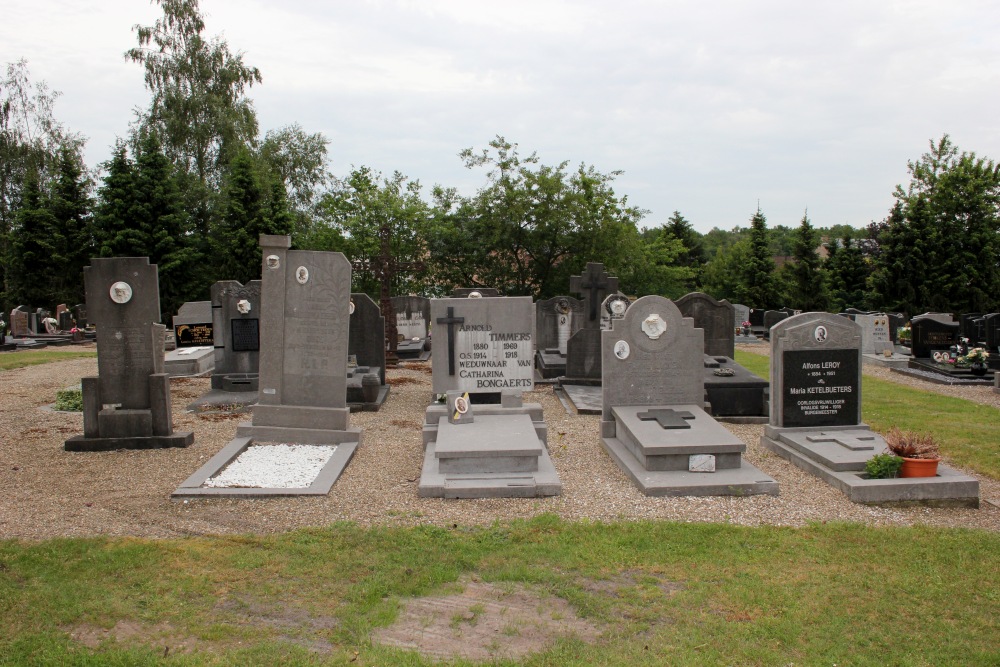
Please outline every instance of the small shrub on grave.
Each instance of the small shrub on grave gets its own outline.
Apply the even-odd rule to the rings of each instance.
[[[896,477],[903,463],[902,458],[890,453],[882,453],[874,456],[866,462],[865,470],[869,479],[888,479]]]

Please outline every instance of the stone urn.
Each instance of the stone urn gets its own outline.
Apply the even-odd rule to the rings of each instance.
[[[373,404],[377,402],[378,397],[381,386],[381,382],[378,375],[373,373],[363,375],[361,379],[362,395],[365,403]]]

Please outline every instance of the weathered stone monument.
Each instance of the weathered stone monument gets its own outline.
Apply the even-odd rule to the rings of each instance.
[[[418,360],[425,361],[430,358],[430,299],[420,296],[410,295],[391,297],[391,304],[396,317],[397,339],[397,354],[400,360]]]
[[[760,443],[766,448],[844,492],[851,501],[870,504],[925,502],[978,506],[978,481],[940,464],[937,478],[867,479],[864,470],[867,459],[886,450],[884,439],[861,421],[862,392],[861,375],[862,327],[846,318],[826,313],[804,313],[779,322],[772,331],[771,376],[771,414]]]
[[[231,392],[257,392],[258,388],[260,353],[261,281],[255,279],[244,285],[237,281],[219,281],[211,287],[213,334],[215,356],[214,371],[211,377],[211,386],[214,391]]]
[[[674,303],[660,296],[645,296],[634,302],[614,329],[602,333],[603,377],[602,442],[611,457],[645,495],[717,495],[778,494],[776,481],[741,459],[747,446],[704,411],[703,354],[704,348],[703,331],[695,327],[691,318],[684,318]]]
[[[568,344],[569,339],[582,325],[584,303],[572,297],[562,296],[535,302],[536,353],[535,359],[538,372],[543,379],[550,379],[565,375]]]
[[[874,313],[870,314],[856,314],[854,320],[862,329],[862,354],[884,355],[888,351],[891,355],[894,350],[894,345],[891,339],[890,330],[890,323],[888,315],[884,313]]]
[[[597,384],[601,377],[601,346],[600,305],[608,294],[618,291],[618,279],[607,274],[602,263],[587,263],[585,271],[579,276],[573,276],[570,280],[570,291],[582,295],[584,304],[581,328],[570,337],[567,346],[567,365],[566,374],[569,381],[589,380],[591,384]]]
[[[12,310],[10,314],[10,324],[11,336],[16,338],[30,336],[29,325],[29,313],[22,306]]]
[[[165,369],[172,377],[200,375],[209,372],[214,368],[215,360],[212,305],[212,301],[184,302],[173,319],[173,330],[176,348],[167,353],[165,359]]]
[[[735,316],[735,309],[731,303],[724,299],[720,301],[703,292],[692,292],[674,301],[683,316],[693,318],[696,327],[703,329],[705,338],[705,354],[711,356],[720,356],[733,359],[735,351],[735,328],[733,324]]]
[[[529,296],[504,298],[459,298],[433,299],[431,303],[435,335],[435,358],[433,366],[433,391],[449,397],[445,404],[434,404],[427,408],[423,430],[426,456],[418,489],[421,496],[457,498],[546,496],[561,493],[561,485],[546,447],[547,431],[540,404],[522,402],[522,392],[533,389],[533,363],[534,343],[532,333],[533,304]]]
[[[356,363],[352,366],[349,360],[347,371],[347,403],[352,410],[377,411],[386,399],[390,389],[385,380],[386,347],[385,338],[385,319],[382,315],[378,305],[365,293],[351,293],[348,358]]]
[[[494,298],[500,296],[499,291],[495,288],[478,287],[462,288],[453,288],[451,298]]]
[[[169,377],[163,370],[165,326],[158,323],[160,317],[157,268],[144,257],[93,259],[90,266],[84,268],[85,291],[91,320],[98,328],[98,376],[82,378],[84,434],[67,439],[64,446],[67,451],[101,451],[119,449],[186,447],[193,443],[193,432],[173,432]]]
[[[326,495],[361,443],[361,430],[350,426],[346,397],[351,264],[342,253],[290,250],[290,237],[261,235],[263,259],[260,318],[260,380],[259,403],[254,407],[252,423],[239,424],[235,438],[175,491],[174,496],[209,495],[247,496],[276,495]],[[212,481],[224,476],[229,465],[239,465],[244,454],[251,456],[258,449],[276,447],[287,458],[301,451],[318,455],[321,462],[309,479],[279,486],[263,482],[242,481],[227,487]]]

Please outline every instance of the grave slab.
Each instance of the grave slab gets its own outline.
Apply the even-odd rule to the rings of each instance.
[[[214,369],[215,361],[215,353],[214,346],[206,346],[202,347],[179,347],[165,354],[164,369],[171,377],[183,377],[200,376],[209,373]]]

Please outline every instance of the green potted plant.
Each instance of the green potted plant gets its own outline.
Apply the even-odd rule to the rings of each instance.
[[[939,447],[932,436],[928,434],[921,434],[910,431],[901,431],[898,427],[894,427],[885,434],[886,445],[889,451],[903,460],[899,476],[904,478],[925,477],[934,477],[937,473],[937,467],[940,460],[940,452]]]

